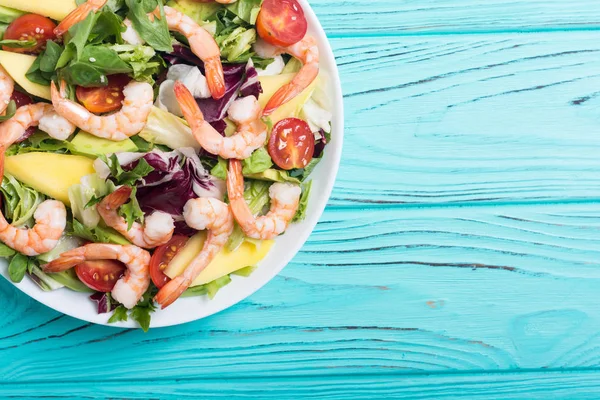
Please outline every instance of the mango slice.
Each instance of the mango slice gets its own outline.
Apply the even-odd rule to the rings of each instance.
[[[68,194],[68,190],[71,185],[80,183],[81,178],[86,175],[94,173],[93,160],[89,158],[80,156],[50,153],[39,153],[33,152],[7,157],[5,161],[5,171],[13,176],[19,181],[46,195],[63,202],[68,206],[70,205]]]

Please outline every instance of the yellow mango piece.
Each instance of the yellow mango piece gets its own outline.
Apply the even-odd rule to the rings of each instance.
[[[275,111],[270,116],[272,123],[274,124],[283,119],[293,117],[298,117],[304,105],[311,97],[320,77],[317,77],[308,87],[291,101],[281,106]],[[259,77],[263,92],[259,97],[259,104],[264,108],[271,97],[275,94],[278,89],[287,84],[293,79],[296,74],[294,73],[285,74],[270,76],[263,76]]]
[[[71,185],[78,184],[83,176],[91,174],[95,172],[92,159],[86,157],[80,156],[49,153],[41,153],[31,152],[8,157],[5,160],[5,171],[13,176],[19,181],[46,195],[63,202],[68,206],[70,205],[68,194],[68,190]]]
[[[209,265],[194,281],[191,286],[198,286],[208,283],[246,267],[255,265],[267,255],[274,243],[273,239],[266,241],[262,241],[256,244],[244,241],[235,251],[231,252],[224,248],[213,260]],[[200,232],[192,237],[185,246],[173,259],[165,270],[165,274],[171,278],[174,278],[182,273],[191,262],[201,251],[206,237],[206,232]]]
[[[70,12],[76,8],[75,0],[0,0],[0,5],[24,11],[43,15],[59,21],[65,18]]]
[[[29,93],[32,95],[46,99],[51,101],[50,86],[45,86],[29,81],[25,75],[35,60],[35,56],[5,51],[0,51],[0,63],[6,70],[13,80]],[[0,1],[0,5],[3,5],[1,0]]]

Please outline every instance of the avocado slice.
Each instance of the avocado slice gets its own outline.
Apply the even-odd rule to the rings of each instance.
[[[134,142],[129,138],[122,141],[114,141],[94,136],[87,132],[81,131],[71,140],[72,152],[86,156],[97,157],[105,154],[137,151],[138,149]]]
[[[59,273],[52,273],[47,275],[59,283],[72,290],[78,292],[94,292],[84,284],[78,279],[74,269],[70,269]]]

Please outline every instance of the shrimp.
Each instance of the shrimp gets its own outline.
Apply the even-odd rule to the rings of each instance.
[[[261,56],[272,57],[284,53],[290,54],[297,59],[302,62],[303,66],[291,82],[280,88],[269,100],[263,111],[263,115],[267,116],[274,112],[277,108],[293,99],[309,86],[317,77],[319,73],[319,51],[316,40],[311,36],[307,34],[301,41],[290,46],[280,48],[272,46],[263,41],[256,42],[254,50]]]
[[[200,198],[189,200],[184,207],[184,218],[189,227],[199,230],[208,229],[208,235],[201,252],[180,275],[170,281],[160,289],[155,299],[163,309],[173,303],[190,285],[209,264],[224,246],[228,240],[234,228],[234,220],[229,205],[213,198]]]
[[[271,200],[271,209],[266,215],[259,217],[254,217],[247,204],[244,198],[244,185],[241,162],[238,160],[230,160],[227,181],[228,195],[231,208],[236,220],[246,235],[251,238],[265,240],[274,238],[285,231],[298,209],[301,192],[300,186],[287,183],[275,183],[270,187],[269,192]]]
[[[17,228],[8,223],[0,210],[0,241],[18,252],[28,256],[36,256],[50,251],[55,248],[63,234],[66,227],[67,215],[65,206],[62,202],[54,200],[47,200],[39,204],[34,214],[35,225],[31,229],[25,228]],[[4,148],[0,153],[0,176],[4,175]]]
[[[144,128],[153,105],[153,88],[149,83],[133,81],[126,85],[123,92],[125,98],[121,110],[109,115],[99,116],[90,112],[84,107],[66,98],[66,83],[62,80],[60,92],[53,81],[51,88],[52,102],[57,113],[68,120],[79,128],[96,136],[115,141],[121,141],[138,133]]]
[[[126,203],[130,196],[132,191],[131,187],[123,186],[104,198],[97,206],[97,210],[106,224],[119,232],[135,245],[139,247],[151,249],[166,243],[171,239],[174,231],[174,221],[170,214],[162,212],[155,212],[145,219],[145,225],[134,222],[129,230],[126,220],[118,214],[119,207]]]
[[[68,15],[59,24],[54,30],[55,36],[61,36],[65,34],[72,26],[86,19],[91,12],[95,12],[101,9],[107,2],[107,0],[89,0],[79,6]]]
[[[14,116],[0,125],[0,146],[4,149],[20,139],[30,127],[37,126],[43,131],[55,139],[64,140],[73,134],[76,127],[67,120],[56,113],[52,105],[45,103],[37,103],[23,106],[18,109]]]
[[[4,112],[10,102],[14,89],[14,81],[3,67],[0,64],[0,113]]]
[[[97,243],[93,243],[62,253],[60,257],[41,267],[45,272],[54,273],[65,271],[85,261],[100,260],[116,260],[125,264],[126,270],[124,276],[117,281],[111,292],[114,299],[123,304],[126,308],[131,309],[136,305],[148,288],[150,283],[149,267],[151,256],[149,252],[133,245],[117,245]]]
[[[255,96],[250,96],[237,100],[230,106],[228,113],[231,120],[239,125],[235,134],[229,137],[224,137],[205,121],[202,113],[190,91],[181,82],[177,81],[174,86],[175,94],[185,118],[191,126],[194,137],[206,151],[226,159],[236,158],[243,159],[250,157],[253,152],[264,145],[267,137],[267,126],[260,118],[260,106]]]
[[[220,50],[219,46],[211,34],[186,15],[171,7],[165,6],[164,9],[167,23],[170,30],[178,32],[187,38],[194,54],[204,62],[205,73],[210,91],[214,99],[219,99],[223,97],[226,90]]]

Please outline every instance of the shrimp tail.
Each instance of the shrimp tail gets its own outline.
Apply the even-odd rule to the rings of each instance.
[[[314,80],[318,76],[319,70],[318,66],[315,67],[311,65],[307,64],[299,72],[290,83],[282,87],[270,98],[263,111],[263,115],[267,116],[273,113],[276,109],[292,100],[306,89]]]
[[[164,309],[170,305],[180,297],[189,287],[191,283],[190,279],[182,275],[180,275],[167,283],[166,285],[161,288],[155,297],[155,301],[161,305],[161,309]]]
[[[62,272],[68,270],[85,261],[85,257],[81,256],[82,255],[66,256],[64,252],[60,257],[53,261],[42,266],[43,271],[49,273],[55,273]]]
[[[105,197],[102,201],[99,206],[106,209],[113,210],[117,209],[121,206],[127,202],[130,197],[132,192],[132,188],[128,186],[121,186],[112,193]]]
[[[224,74],[220,56],[218,57],[214,57],[204,61],[206,79],[212,96],[216,100],[221,99],[225,94],[226,89],[225,85]]]
[[[203,122],[204,117],[195,99],[187,87],[180,81],[176,81],[174,85],[174,90],[176,98],[184,115],[184,117],[192,127],[194,130],[194,122],[199,120]]]
[[[86,19],[90,12],[99,10],[101,8],[106,4],[107,0],[88,0],[87,2],[82,4],[70,13],[66,18],[62,20],[59,24],[54,30],[55,35],[60,36],[64,35],[71,27],[80,22]]]

